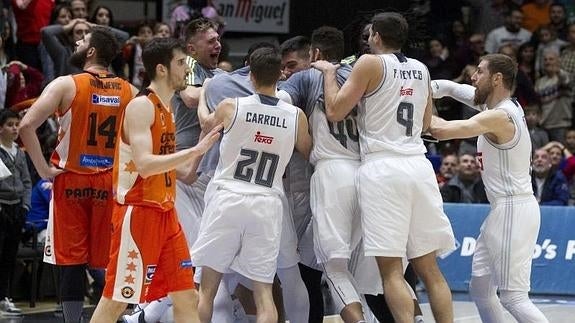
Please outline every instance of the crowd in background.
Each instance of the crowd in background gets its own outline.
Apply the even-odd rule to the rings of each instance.
[[[413,1],[413,10],[428,26],[425,41],[409,49],[408,53],[426,63],[432,79],[447,79],[469,84],[481,56],[490,53],[502,53],[516,59],[519,67],[514,95],[525,110],[525,119],[530,130],[533,147],[532,176],[533,187],[538,200],[543,205],[575,205],[575,129],[573,120],[575,77],[575,6],[572,1],[530,0],[466,0],[458,2],[455,12],[448,10],[441,21],[435,21],[430,8],[438,4],[431,1]],[[139,89],[147,84],[141,56],[143,46],[154,37],[180,37],[183,26],[192,19],[202,16],[219,21],[221,34],[225,25],[210,1],[183,1],[173,10],[170,21],[160,22],[147,21],[129,29],[136,31],[133,35],[117,26],[111,9],[89,0],[56,1],[52,0],[4,0],[0,22],[0,108],[11,109],[19,112],[30,105],[48,83],[60,76],[80,72],[68,62],[77,42],[95,25],[110,26],[123,49],[114,61],[111,72],[127,79]],[[445,202],[488,203],[475,156],[475,139],[428,143],[429,157],[436,160],[438,182]],[[40,180],[29,161],[29,178],[22,187],[22,200],[32,201],[24,206],[31,220],[41,229],[45,228],[50,182]],[[435,102],[436,112],[447,120],[466,118],[477,112],[451,99],[442,99]],[[282,47],[285,63],[284,72],[288,78],[300,62],[297,54],[308,34],[287,40]],[[52,119],[41,128],[45,153],[48,157],[55,143],[57,123]],[[242,66],[233,66],[222,53],[218,67],[229,72]],[[0,121],[14,120],[13,115],[6,115]],[[352,45],[350,51],[359,52],[363,50]],[[348,43],[356,44],[358,39],[347,39]],[[354,36],[361,39],[361,27]],[[11,147],[1,145],[2,149],[10,151]]]

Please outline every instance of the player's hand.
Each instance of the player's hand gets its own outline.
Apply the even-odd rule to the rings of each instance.
[[[312,63],[311,62],[311,66],[323,72],[332,71],[336,71],[339,66],[339,64],[333,64],[327,61],[323,60],[319,60]]]
[[[43,179],[52,180],[57,176],[65,172],[65,170],[64,169],[60,169],[53,166],[50,166],[45,169],[46,170],[40,171],[39,170],[39,174]]]
[[[203,136],[196,146],[194,147],[196,151],[200,153],[200,154],[204,154],[206,152],[219,140],[220,136],[220,132],[223,128],[223,124],[220,124],[216,126]]]

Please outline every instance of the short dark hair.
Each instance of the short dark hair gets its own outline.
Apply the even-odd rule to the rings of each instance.
[[[154,80],[156,76],[156,66],[159,64],[163,65],[169,68],[171,60],[173,59],[175,50],[180,50],[185,53],[185,46],[178,40],[174,38],[154,38],[145,45],[142,54],[142,61],[147,74],[150,80]]]
[[[10,109],[4,109],[0,110],[0,126],[4,126],[8,120],[9,119],[16,119],[20,120],[21,119],[19,114],[16,112]]]
[[[492,75],[498,73],[502,73],[503,83],[504,87],[510,91],[513,87],[515,82],[517,71],[517,64],[515,60],[508,56],[501,54],[489,54],[480,58],[480,61],[488,61],[487,68]]]
[[[205,32],[210,29],[217,31],[219,26],[216,22],[207,18],[202,17],[193,20],[188,23],[185,28],[184,35],[186,42],[190,42],[193,37],[197,34],[201,32]]]
[[[248,49],[247,54],[244,58],[244,63],[245,61],[246,65],[250,65],[250,57],[253,52],[258,49],[263,48],[273,48],[277,50],[278,50],[278,48],[275,44],[268,42],[262,41],[264,42],[257,42],[252,44]]]
[[[271,48],[268,47],[255,50],[250,56],[250,72],[252,74],[257,85],[266,86],[271,86],[277,82],[281,75],[281,57],[276,48]]]
[[[316,29],[312,32],[311,39],[311,48],[318,48],[321,52],[324,59],[329,60],[335,60],[339,61],[343,58],[344,54],[344,47],[345,45],[343,32],[336,28],[328,26],[323,26]]]
[[[119,45],[115,37],[111,31],[110,28],[102,26],[93,26],[90,30],[91,37],[90,38],[89,47],[94,47],[96,50],[98,63],[104,66],[109,66],[114,58],[118,55],[119,51]]]
[[[394,12],[377,13],[372,19],[372,31],[378,33],[385,46],[394,49],[402,49],[408,38],[409,28],[406,19],[400,13]]]
[[[65,10],[67,10],[71,18],[72,14],[71,9],[68,3],[61,3],[57,5],[56,5],[52,11],[51,13],[50,20],[50,25],[58,23],[56,21],[60,13],[60,11]]]
[[[308,37],[302,36],[295,36],[283,42],[280,47],[280,51],[281,57],[283,57],[293,52],[297,52],[299,57],[304,58],[309,58],[309,51],[311,43]]]

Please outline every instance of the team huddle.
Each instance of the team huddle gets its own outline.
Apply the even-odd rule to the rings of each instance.
[[[108,29],[95,27],[79,41],[74,55],[85,72],[52,81],[21,122],[21,137],[41,177],[55,179],[44,260],[62,267],[63,277],[61,290],[65,322],[80,321],[85,267],[106,268],[106,285],[91,322],[116,322],[129,304],[148,303],[142,312],[123,317],[126,322],[154,322],[160,319],[151,315],[172,304],[175,322],[233,322],[234,291],[241,285],[252,291],[256,322],[309,322],[310,301],[297,264],[305,259],[325,275],[337,310],[344,322],[376,322],[364,296],[383,294],[394,322],[423,322],[413,289],[405,282],[404,273],[409,263],[426,288],[435,322],[454,322],[451,293],[435,258],[455,249],[454,233],[446,215],[433,168],[427,157],[422,135],[429,134],[440,140],[478,136],[478,158],[492,210],[483,225],[474,256],[469,290],[483,322],[504,322],[505,308],[520,322],[548,322],[528,298],[532,255],[540,225],[539,207],[532,191],[530,172],[531,143],[521,106],[510,97],[517,69],[512,59],[496,53],[483,57],[469,87],[444,80],[431,80],[425,65],[400,53],[407,39],[408,25],[403,15],[390,12],[376,14],[368,27],[370,53],[361,56],[351,65],[343,63],[343,34],[331,26],[316,29],[311,38],[312,68],[295,73],[283,82],[281,55],[276,47],[263,44],[252,49],[244,67],[230,73],[217,73],[213,55],[191,65],[188,53],[195,49],[174,39],[154,39],[143,49],[142,60],[151,84],[139,92],[130,83],[106,72],[118,48]],[[296,185],[284,187],[290,180],[290,164],[297,158],[308,160],[314,167],[308,187],[312,218],[309,226],[302,226],[294,211]],[[432,114],[432,99],[449,96],[481,111],[469,120],[446,121]],[[60,120],[59,142],[49,164],[43,158],[35,129],[54,112]],[[206,41],[218,42],[217,27],[207,19],[192,21],[185,31],[187,41],[202,33]],[[104,192],[105,198],[66,195],[66,190],[88,187]],[[278,304],[274,286],[280,285],[284,304]],[[311,240],[308,256],[301,241]]]

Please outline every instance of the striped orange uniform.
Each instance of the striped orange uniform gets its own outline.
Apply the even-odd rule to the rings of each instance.
[[[137,171],[131,147],[122,133],[120,137],[113,170],[113,178],[116,203],[114,207],[112,220],[113,226],[110,259],[106,273],[106,284],[103,295],[120,302],[135,303],[157,299],[171,292],[194,288],[192,279],[193,273],[188,247],[174,208],[175,192],[175,169],[144,178]],[[164,106],[159,98],[153,91],[147,89],[142,92],[154,106],[154,121],[150,127],[153,155],[171,154],[175,152],[175,124],[173,115],[169,108]]]
[[[99,73],[85,72],[72,76],[76,90],[75,97],[67,110],[58,113],[60,126],[57,146],[51,158],[52,165],[67,170],[54,179],[52,213],[49,222],[48,234],[45,249],[45,261],[53,264],[68,265],[88,263],[91,267],[102,268],[107,266],[111,233],[111,216],[113,203],[112,184],[112,170],[115,146],[119,123],[119,119],[127,104],[132,99],[132,86],[122,79],[105,72]]]

